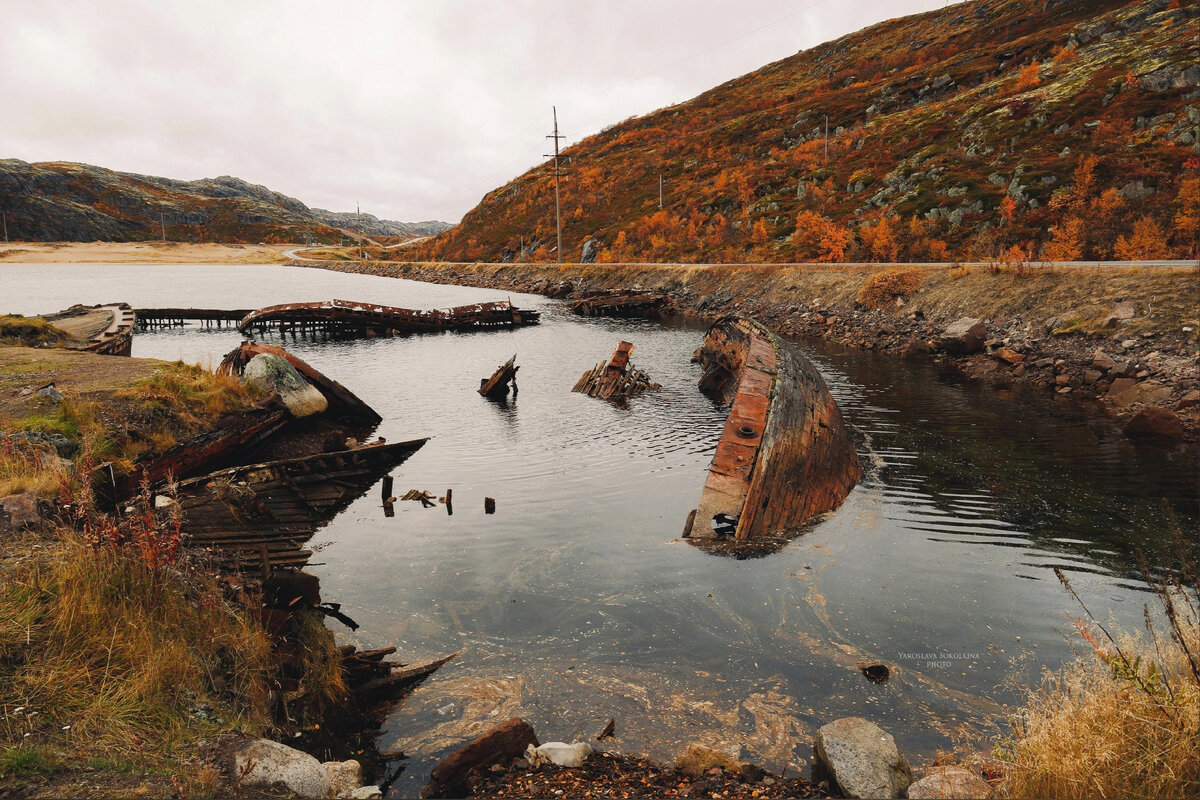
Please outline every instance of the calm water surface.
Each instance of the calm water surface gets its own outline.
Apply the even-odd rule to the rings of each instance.
[[[857,435],[868,474],[839,510],[771,557],[741,561],[712,556],[675,539],[698,495],[725,415],[696,391],[697,369],[688,359],[703,337],[703,327],[574,318],[557,302],[533,296],[277,266],[149,265],[0,265],[0,312],[45,313],[78,303],[124,300],[136,306],[256,307],[272,303],[339,298],[427,309],[500,298],[543,310],[543,325],[512,331],[414,336],[338,343],[287,338],[283,344],[360,395],[385,417],[378,433],[391,441],[432,435],[426,447],[395,471],[396,489],[453,490],[454,511],[399,502],[395,518],[384,518],[375,487],[314,537],[323,593],[363,625],[338,637],[363,646],[397,645],[408,662],[461,652],[393,713],[381,743],[411,757],[393,792],[415,795],[434,760],[486,726],[520,714],[547,740],[589,737],[614,716],[619,747],[669,759],[689,740],[739,746],[772,769],[808,763],[812,729],[838,716],[861,715],[882,723],[910,755],[929,755],[965,722],[976,725],[1015,696],[1012,687],[1071,657],[1063,632],[1076,610],[1050,571],[1060,565],[1092,609],[1137,627],[1148,596],[1132,565],[1135,548],[1154,549],[1166,539],[1162,498],[1170,502],[1188,532],[1196,530],[1198,465],[1195,449],[1132,444],[1112,423],[1068,402],[955,382],[929,366],[806,344]],[[664,387],[621,408],[569,392],[581,373],[609,355],[620,337],[635,342],[634,361]],[[235,331],[189,328],[136,335],[133,355],[214,364],[242,338]],[[477,396],[478,381],[516,352],[520,394],[502,404]],[[866,657],[898,668],[887,685],[871,685],[853,666]],[[483,497],[496,498],[496,514],[484,515]]]

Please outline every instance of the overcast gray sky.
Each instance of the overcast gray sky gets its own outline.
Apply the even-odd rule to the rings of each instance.
[[[52,0],[0,0],[5,27],[0,55],[0,158],[77,161],[124,171],[188,179],[230,174],[295,197],[312,206],[348,212],[360,201],[363,211],[402,221],[440,219],[455,223],[489,191],[540,162],[550,146],[551,106],[556,105],[567,145],[620,120],[684,100],[765,64],[879,21],[946,5],[947,0],[453,0],[335,2],[303,0]]]

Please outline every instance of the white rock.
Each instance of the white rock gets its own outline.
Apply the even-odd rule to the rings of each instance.
[[[248,743],[233,754],[232,775],[239,776],[241,785],[251,788],[268,788],[278,785],[299,796],[309,798],[327,798],[330,792],[329,778],[321,763],[313,756],[274,741],[259,738]]]
[[[281,401],[293,417],[300,418],[323,412],[328,406],[328,401],[318,389],[307,382],[293,366],[280,356],[268,353],[260,353],[252,358],[244,370],[243,379],[247,384],[257,385],[268,391],[277,393]]]
[[[577,741],[570,744],[559,742],[546,742],[535,749],[531,744],[527,749],[525,757],[533,767],[547,762],[566,767],[580,767],[593,752],[589,744]]]
[[[377,800],[383,797],[382,790],[377,786],[369,785],[367,786],[362,786],[352,791],[349,796],[352,800]]]

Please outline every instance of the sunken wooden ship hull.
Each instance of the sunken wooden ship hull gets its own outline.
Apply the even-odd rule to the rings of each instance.
[[[813,364],[792,345],[778,339],[763,325],[745,318],[726,317],[712,326],[696,356],[704,368],[699,387],[717,402],[730,404],[730,411],[696,509],[689,516],[683,536],[696,540],[727,539],[737,543],[784,539],[796,533],[815,516],[838,507],[863,475],[861,465],[836,403]]]
[[[367,491],[380,475],[408,458],[425,444],[427,438],[395,443],[375,443],[348,450],[237,467],[179,482],[174,493],[189,544],[242,552],[242,561],[267,567],[303,566],[312,553],[300,547],[318,528]]]
[[[382,421],[382,417],[372,408],[337,381],[328,377],[298,357],[282,348],[271,345],[251,341],[244,342],[224,356],[216,371],[220,375],[243,375],[246,365],[258,354],[278,355],[290,364],[325,396],[331,409],[340,416],[373,425]]]
[[[320,333],[344,337],[390,336],[396,333],[426,332],[517,327],[539,323],[540,311],[518,308],[508,301],[480,303],[446,309],[416,310],[335,299],[331,301],[287,304],[266,307],[252,312],[237,322],[240,332],[274,330],[303,334]]]

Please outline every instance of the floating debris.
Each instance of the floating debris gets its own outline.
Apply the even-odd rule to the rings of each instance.
[[[607,400],[624,400],[641,394],[646,391],[661,389],[660,385],[653,383],[645,373],[635,367],[629,360],[634,348],[634,344],[624,341],[620,341],[609,362],[602,362],[582,375],[572,391]]]

